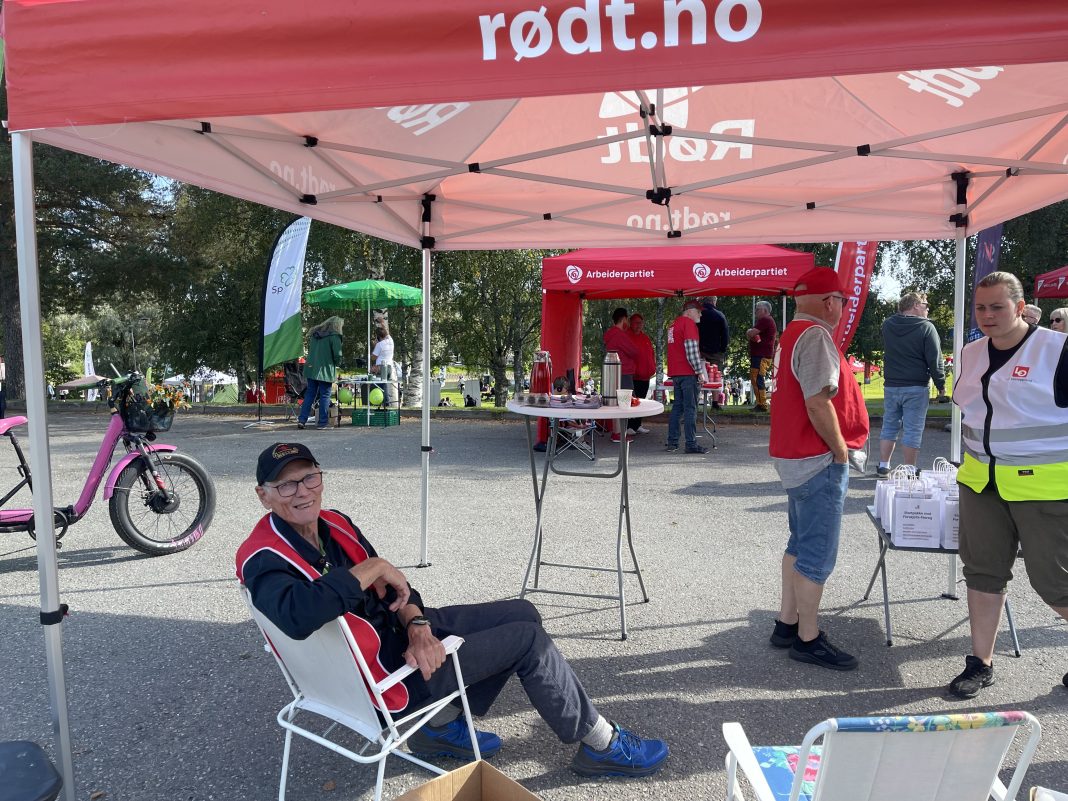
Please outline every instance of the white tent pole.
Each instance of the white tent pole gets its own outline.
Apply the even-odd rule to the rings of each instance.
[[[430,378],[431,352],[430,332],[431,318],[431,250],[423,247],[422,254],[422,368],[423,381],[421,427],[421,547],[419,567],[425,567],[430,565],[428,557],[429,512],[430,402],[429,382]],[[429,235],[429,222],[424,222],[424,228]]]
[[[954,390],[960,371],[960,357],[964,342],[965,294],[966,248],[966,227],[961,226],[956,229],[955,254],[954,309],[953,346],[953,372]],[[951,404],[951,461],[957,463],[961,462],[961,419],[960,408],[955,404]],[[950,554],[947,560],[947,589],[945,597],[956,599],[957,567],[957,555]],[[966,210],[959,206],[962,215]]]
[[[39,279],[38,272],[31,134],[15,132],[12,136],[13,173],[21,316],[27,409],[30,439],[30,467],[33,480],[33,502],[40,588],[41,619],[44,626],[48,686],[59,769],[64,781],[63,798],[67,801],[75,801],[75,785],[64,670],[58,572],[53,520],[53,505],[47,425]],[[46,624],[46,616],[53,617]]]

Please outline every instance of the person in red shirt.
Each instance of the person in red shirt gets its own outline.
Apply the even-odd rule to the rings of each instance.
[[[773,646],[788,649],[790,658],[836,670],[854,670],[859,660],[832,644],[819,626],[818,613],[825,583],[835,567],[850,462],[859,465],[870,426],[861,391],[849,364],[832,339],[832,333],[841,316],[846,299],[838,274],[829,268],[814,268],[800,277],[795,290],[796,314],[785,330],[775,355],[776,378],[771,415],[769,451],[788,498],[788,522],[790,534],[781,563],[781,607],[770,640]]]
[[[682,423],[686,453],[707,454],[708,449],[698,444],[696,437],[696,414],[699,383],[708,382],[704,359],[700,356],[698,322],[701,316],[702,304],[695,300],[685,302],[682,312],[669,329],[667,349],[667,369],[674,387],[674,396],[667,437],[666,448],[669,452],[677,451],[679,446],[680,422]]]
[[[633,379],[634,389],[634,397],[641,399],[647,397],[650,381],[656,372],[656,360],[654,347],[652,341],[644,331],[644,319],[640,313],[633,313],[630,318],[630,334],[637,348],[638,352],[635,363],[635,370]],[[642,425],[640,419],[631,420],[631,427],[636,433],[643,434],[649,433],[649,429]]]
[[[766,386],[766,380],[775,352],[775,343],[777,332],[771,304],[767,301],[758,301],[755,306],[755,326],[747,330],[748,348],[750,359],[750,379],[755,395],[754,412],[768,413]]]
[[[612,313],[612,326],[605,331],[603,338],[606,353],[614,350],[619,356],[621,377],[620,388],[627,389],[634,389],[634,375],[638,353],[638,348],[629,331],[629,319],[627,310],[620,306]],[[640,425],[640,419],[636,418],[629,421],[628,426],[635,431]],[[612,442],[620,442],[620,433],[618,429],[612,436]],[[628,431],[628,437],[632,436]]]

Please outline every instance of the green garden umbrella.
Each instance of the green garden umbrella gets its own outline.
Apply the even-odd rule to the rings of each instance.
[[[309,305],[328,310],[346,310],[367,309],[367,368],[369,374],[371,365],[370,322],[370,310],[376,308],[386,308],[421,305],[423,301],[422,289],[398,283],[374,279],[364,279],[305,292],[304,298]]]
[[[305,300],[309,305],[332,310],[344,310],[384,308],[403,306],[417,306],[422,304],[423,297],[421,289],[393,282],[371,279],[367,279],[323,288],[305,293]]]

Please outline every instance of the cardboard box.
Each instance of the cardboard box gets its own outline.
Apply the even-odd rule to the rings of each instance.
[[[395,801],[540,801],[539,797],[530,792],[485,761],[479,761],[465,766],[438,777],[398,797]]]

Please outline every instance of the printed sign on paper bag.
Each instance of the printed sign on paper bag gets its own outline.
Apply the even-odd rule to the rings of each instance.
[[[912,498],[899,492],[894,499],[892,513],[892,542],[900,547],[938,548],[941,542],[941,525],[940,502],[937,498],[923,497]]]

